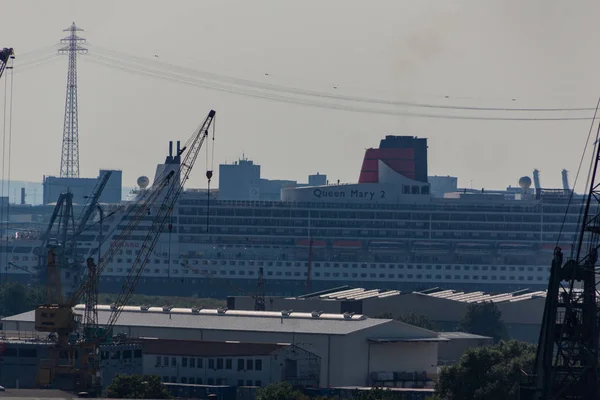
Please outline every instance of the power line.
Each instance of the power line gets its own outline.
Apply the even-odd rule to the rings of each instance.
[[[127,63],[124,59],[126,57],[144,65],[150,64],[161,65],[155,68],[167,71],[172,71],[176,69],[187,72],[189,74],[202,75],[214,80],[273,91],[277,91],[292,94],[353,102],[370,103],[382,105],[451,110],[480,111],[525,112],[570,112],[595,111],[594,107],[566,107],[544,108],[500,107],[489,107],[446,105],[381,99],[359,96],[337,95],[328,93],[302,89],[239,78],[183,67],[154,59],[135,56],[101,47],[102,46],[92,45],[91,49],[96,51],[96,55],[107,58],[114,58],[116,55],[118,62]]]
[[[196,79],[172,73],[154,70],[146,67],[131,65],[121,61],[106,58],[90,52],[88,60],[100,65],[133,73],[195,86],[228,93],[267,100],[271,100],[286,103],[322,108],[363,113],[397,116],[412,117],[446,119],[469,120],[504,121],[568,121],[591,120],[591,117],[499,117],[481,116],[420,113],[352,106],[287,96],[236,87]]]

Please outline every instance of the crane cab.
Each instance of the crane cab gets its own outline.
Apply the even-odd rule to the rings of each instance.
[[[78,325],[78,320],[77,316],[73,311],[71,307],[67,305],[62,305],[53,304],[38,306],[35,310],[35,331],[57,333],[63,333],[67,334],[75,330]]]

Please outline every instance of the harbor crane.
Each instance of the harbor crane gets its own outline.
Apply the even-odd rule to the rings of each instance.
[[[598,168],[600,161],[600,145],[597,140],[592,161],[590,186],[581,216],[581,225],[572,255],[566,262],[561,248],[556,246],[552,263],[534,368],[531,375],[525,374],[520,390],[520,400],[575,400],[600,399],[599,342],[599,315],[596,280],[598,256],[600,245],[600,180]]]
[[[180,162],[174,161],[167,165],[150,190],[143,191],[137,200],[126,208],[122,221],[125,225],[107,250],[96,264],[92,258],[87,259],[88,272],[87,278],[72,295],[65,300],[56,289],[48,291],[48,304],[38,306],[35,311],[35,330],[56,335],[57,343],[51,352],[50,359],[40,365],[37,380],[40,387],[51,387],[57,381],[68,381],[79,391],[97,393],[100,387],[98,354],[100,345],[111,341],[114,327],[124,307],[128,302],[161,234],[166,230],[167,224],[206,139],[215,116],[215,111],[211,110],[206,118],[179,152]],[[151,222],[150,226],[140,230],[146,232],[144,239],[115,302],[111,307],[111,312],[106,323],[100,328],[97,312],[97,283],[99,277],[117,253],[131,237],[143,221]],[[53,248],[48,251],[48,263],[49,285],[55,288],[60,288]],[[73,339],[73,333],[77,331],[81,323],[80,316],[75,314],[73,308],[85,296],[85,316],[82,339]]]

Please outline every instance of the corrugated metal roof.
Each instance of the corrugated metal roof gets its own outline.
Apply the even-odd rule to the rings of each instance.
[[[433,337],[426,337],[422,338],[368,338],[367,340],[372,343],[399,343],[420,342],[444,342],[449,340],[447,338],[439,337],[431,338]]]
[[[488,339],[492,340],[494,338],[474,334],[462,332],[439,332],[440,336],[450,340],[455,339]]]
[[[371,319],[362,315],[340,314],[318,314],[290,312],[289,316],[280,312],[263,312],[230,310],[222,312],[218,310],[199,310],[195,312],[190,309],[179,309],[173,308],[169,312],[157,307],[152,307],[143,312],[140,307],[125,307],[116,324],[121,326],[160,327],[217,330],[305,333],[342,335],[394,321],[387,319]],[[34,322],[34,310],[3,319],[5,321]],[[111,306],[98,306],[98,316],[100,324],[106,324],[110,314]],[[79,304],[75,310],[82,311],[84,306]]]
[[[145,354],[158,355],[204,357],[231,356],[258,356],[269,355],[279,350],[289,346],[289,344],[259,343],[223,342],[188,340],[160,339],[150,339],[141,339],[143,350]]]
[[[493,302],[497,303],[508,302],[513,302],[530,300],[542,297],[546,298],[546,291],[521,290],[516,292],[508,293],[491,294],[479,291],[473,292],[465,292],[452,290],[431,289],[415,293],[420,295],[455,301],[467,303]]]

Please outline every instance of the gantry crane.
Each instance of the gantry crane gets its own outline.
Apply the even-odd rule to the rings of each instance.
[[[599,321],[596,280],[598,255],[600,244],[600,180],[598,168],[600,160],[600,144],[596,139],[596,147],[592,161],[590,186],[583,211],[581,228],[572,258],[564,262],[563,252],[558,246],[555,250],[551,270],[533,374],[526,375],[520,391],[521,400],[568,400],[599,399],[600,393],[599,348],[598,350]]]
[[[75,292],[64,302],[57,293],[46,305],[39,306],[35,312],[35,330],[51,333],[57,335],[57,345],[48,361],[41,365],[38,375],[38,385],[43,386],[51,386],[54,381],[65,376],[78,381],[78,390],[96,392],[100,385],[98,376],[99,366],[97,355],[99,345],[111,339],[113,327],[131,296],[149,258],[170,217],[203,145],[215,116],[215,111],[211,110],[204,121],[180,151],[176,160],[166,167],[151,189],[143,192],[138,200],[127,208],[123,221],[128,222],[96,265],[92,259],[88,257],[88,277]],[[97,299],[97,279],[130,237],[140,223],[150,219],[151,223],[138,253],[131,267],[105,326],[101,328],[98,324],[95,299]],[[77,328],[80,322],[72,309],[86,294],[86,321],[83,340],[70,341],[70,336]],[[52,249],[50,249],[48,259],[48,271],[56,285],[57,276],[54,272],[56,267]],[[68,361],[62,364],[58,356],[59,351],[68,355]],[[212,171],[207,171],[207,177],[212,176]],[[54,298],[59,300],[51,303]]]
[[[9,59],[14,59],[14,52],[12,48],[3,48],[0,52],[0,78],[1,78],[6,68],[10,69],[12,67],[7,67]]]

